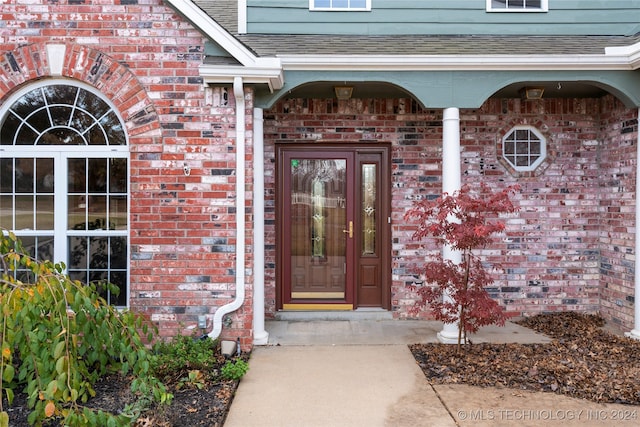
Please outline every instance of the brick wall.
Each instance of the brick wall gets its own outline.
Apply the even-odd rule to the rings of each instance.
[[[601,217],[599,235],[599,246],[601,254],[600,270],[602,283],[601,294],[601,311],[606,317],[626,330],[632,328],[634,319],[635,233],[635,202],[638,131],[637,110],[626,110],[610,99],[602,106],[602,144],[600,168],[601,191],[600,206]]]
[[[504,267],[490,291],[512,316],[555,310],[599,311],[601,290],[603,295],[602,312],[610,318],[619,319],[628,328],[632,322],[633,266],[629,262],[633,240],[634,159],[637,134],[636,111],[627,109],[611,96],[601,99],[490,100],[477,110],[461,110],[460,115],[463,183],[486,182],[496,189],[517,183],[523,188],[515,198],[521,212],[506,219],[507,232],[481,253],[488,262]],[[404,213],[414,200],[437,196],[441,193],[442,111],[424,110],[410,100],[330,100],[286,99],[265,112],[265,154],[267,158],[267,242],[274,243],[274,141],[326,141],[346,143],[365,140],[392,142],[392,303],[395,317],[408,317],[407,308],[415,303],[415,296],[406,286],[416,281],[412,267],[427,255],[439,250],[433,242],[411,242],[412,226],[403,221]],[[534,172],[514,173],[498,155],[501,139],[514,125],[534,125],[548,141],[548,159]],[[275,248],[267,247],[267,277],[266,302],[268,315],[275,313]],[[623,302],[623,310],[612,300],[616,291]],[[604,168],[610,178],[603,177]]]
[[[235,101],[230,88],[205,89],[197,68],[202,62],[205,38],[162,2],[158,0],[118,2],[60,1],[3,2],[2,32],[0,36],[0,102],[15,89],[36,79],[51,77],[45,44],[49,43],[64,44],[66,48],[62,76],[93,85],[112,101],[126,124],[131,154],[130,193],[131,264],[130,303],[132,308],[147,314],[166,336],[193,331],[199,314],[209,316],[209,330],[213,313],[221,305],[231,301],[235,294],[235,198]],[[242,336],[244,346],[251,343],[251,270],[247,269],[247,305],[231,316],[232,324],[223,331],[228,337]],[[246,161],[251,162],[252,92],[246,91],[247,146]],[[251,170],[247,174],[248,212],[251,207]],[[252,244],[251,226],[247,227],[247,248]],[[247,267],[252,263],[251,252],[247,249]],[[252,216],[246,215],[246,223],[251,224]],[[189,167],[190,173],[185,175],[184,166]]]

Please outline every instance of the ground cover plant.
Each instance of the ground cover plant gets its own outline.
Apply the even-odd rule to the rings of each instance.
[[[470,344],[460,354],[451,346],[443,344],[422,344],[409,346],[428,381],[434,384],[463,384],[485,387],[505,387],[522,390],[550,392],[602,403],[615,403],[640,405],[640,341],[618,335],[602,329],[606,322],[598,315],[569,312],[561,312],[527,317],[516,323],[554,338],[552,342],[541,344]]]
[[[157,340],[156,331],[139,315],[111,307],[101,296],[101,285],[80,283],[63,274],[65,265],[36,260],[27,253],[13,234],[3,231],[0,235],[0,339],[1,345],[0,368],[0,427],[21,427],[31,425],[58,426],[115,426],[142,425],[152,418],[155,425],[205,425],[209,426],[222,425],[237,383],[248,368],[246,354],[227,360],[221,354],[218,343],[207,337],[179,337],[168,343]],[[111,291],[118,292],[108,284],[102,284]],[[197,390],[197,396],[193,397],[192,390]]]

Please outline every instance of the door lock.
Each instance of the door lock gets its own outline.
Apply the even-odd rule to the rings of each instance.
[[[348,235],[349,238],[353,238],[353,221],[349,221],[349,225],[348,230],[343,230],[342,229],[343,233],[349,234]]]

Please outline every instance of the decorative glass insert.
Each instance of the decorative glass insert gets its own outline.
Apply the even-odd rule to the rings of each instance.
[[[519,12],[544,12],[548,11],[548,0],[487,0],[486,5],[487,11]]]
[[[362,164],[362,211],[361,215],[362,231],[362,255],[371,255],[376,254],[376,221],[377,213],[375,208],[377,204],[376,197],[376,164]]]
[[[517,171],[532,171],[543,161],[546,156],[546,139],[534,128],[530,126],[516,126],[505,135],[502,140],[503,156],[506,161]]]
[[[325,257],[325,237],[326,233],[325,228],[325,207],[326,193],[324,183],[318,179],[314,179],[312,185],[312,195],[311,199],[312,203],[312,257]]]
[[[290,156],[288,160],[290,167],[290,175],[284,178],[286,191],[285,202],[288,206],[289,217],[284,220],[285,251],[289,259],[291,296],[294,299],[316,300],[321,299],[343,299],[345,295],[346,259],[347,230],[346,223],[346,160],[338,158],[304,158]]]
[[[367,11],[371,10],[371,0],[309,0],[309,6],[310,10],[337,11]]]

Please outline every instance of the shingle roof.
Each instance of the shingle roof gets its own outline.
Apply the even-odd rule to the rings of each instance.
[[[640,33],[632,37],[622,36],[588,36],[470,35],[300,35],[278,34],[237,34],[237,0],[209,0],[207,1],[193,1],[213,19],[259,56],[290,55],[333,55],[354,52],[360,55],[455,55],[505,54],[523,55],[604,54],[604,47],[622,46],[629,45],[640,41]]]
[[[357,36],[325,35],[321,37],[309,35],[260,35],[253,34],[236,36],[240,41],[261,56],[310,54],[325,55],[351,53],[378,55],[456,55],[505,54],[530,55],[593,54],[604,54],[604,47],[629,45],[640,40],[640,38],[599,36],[484,36],[431,36],[427,35],[379,36]]]

